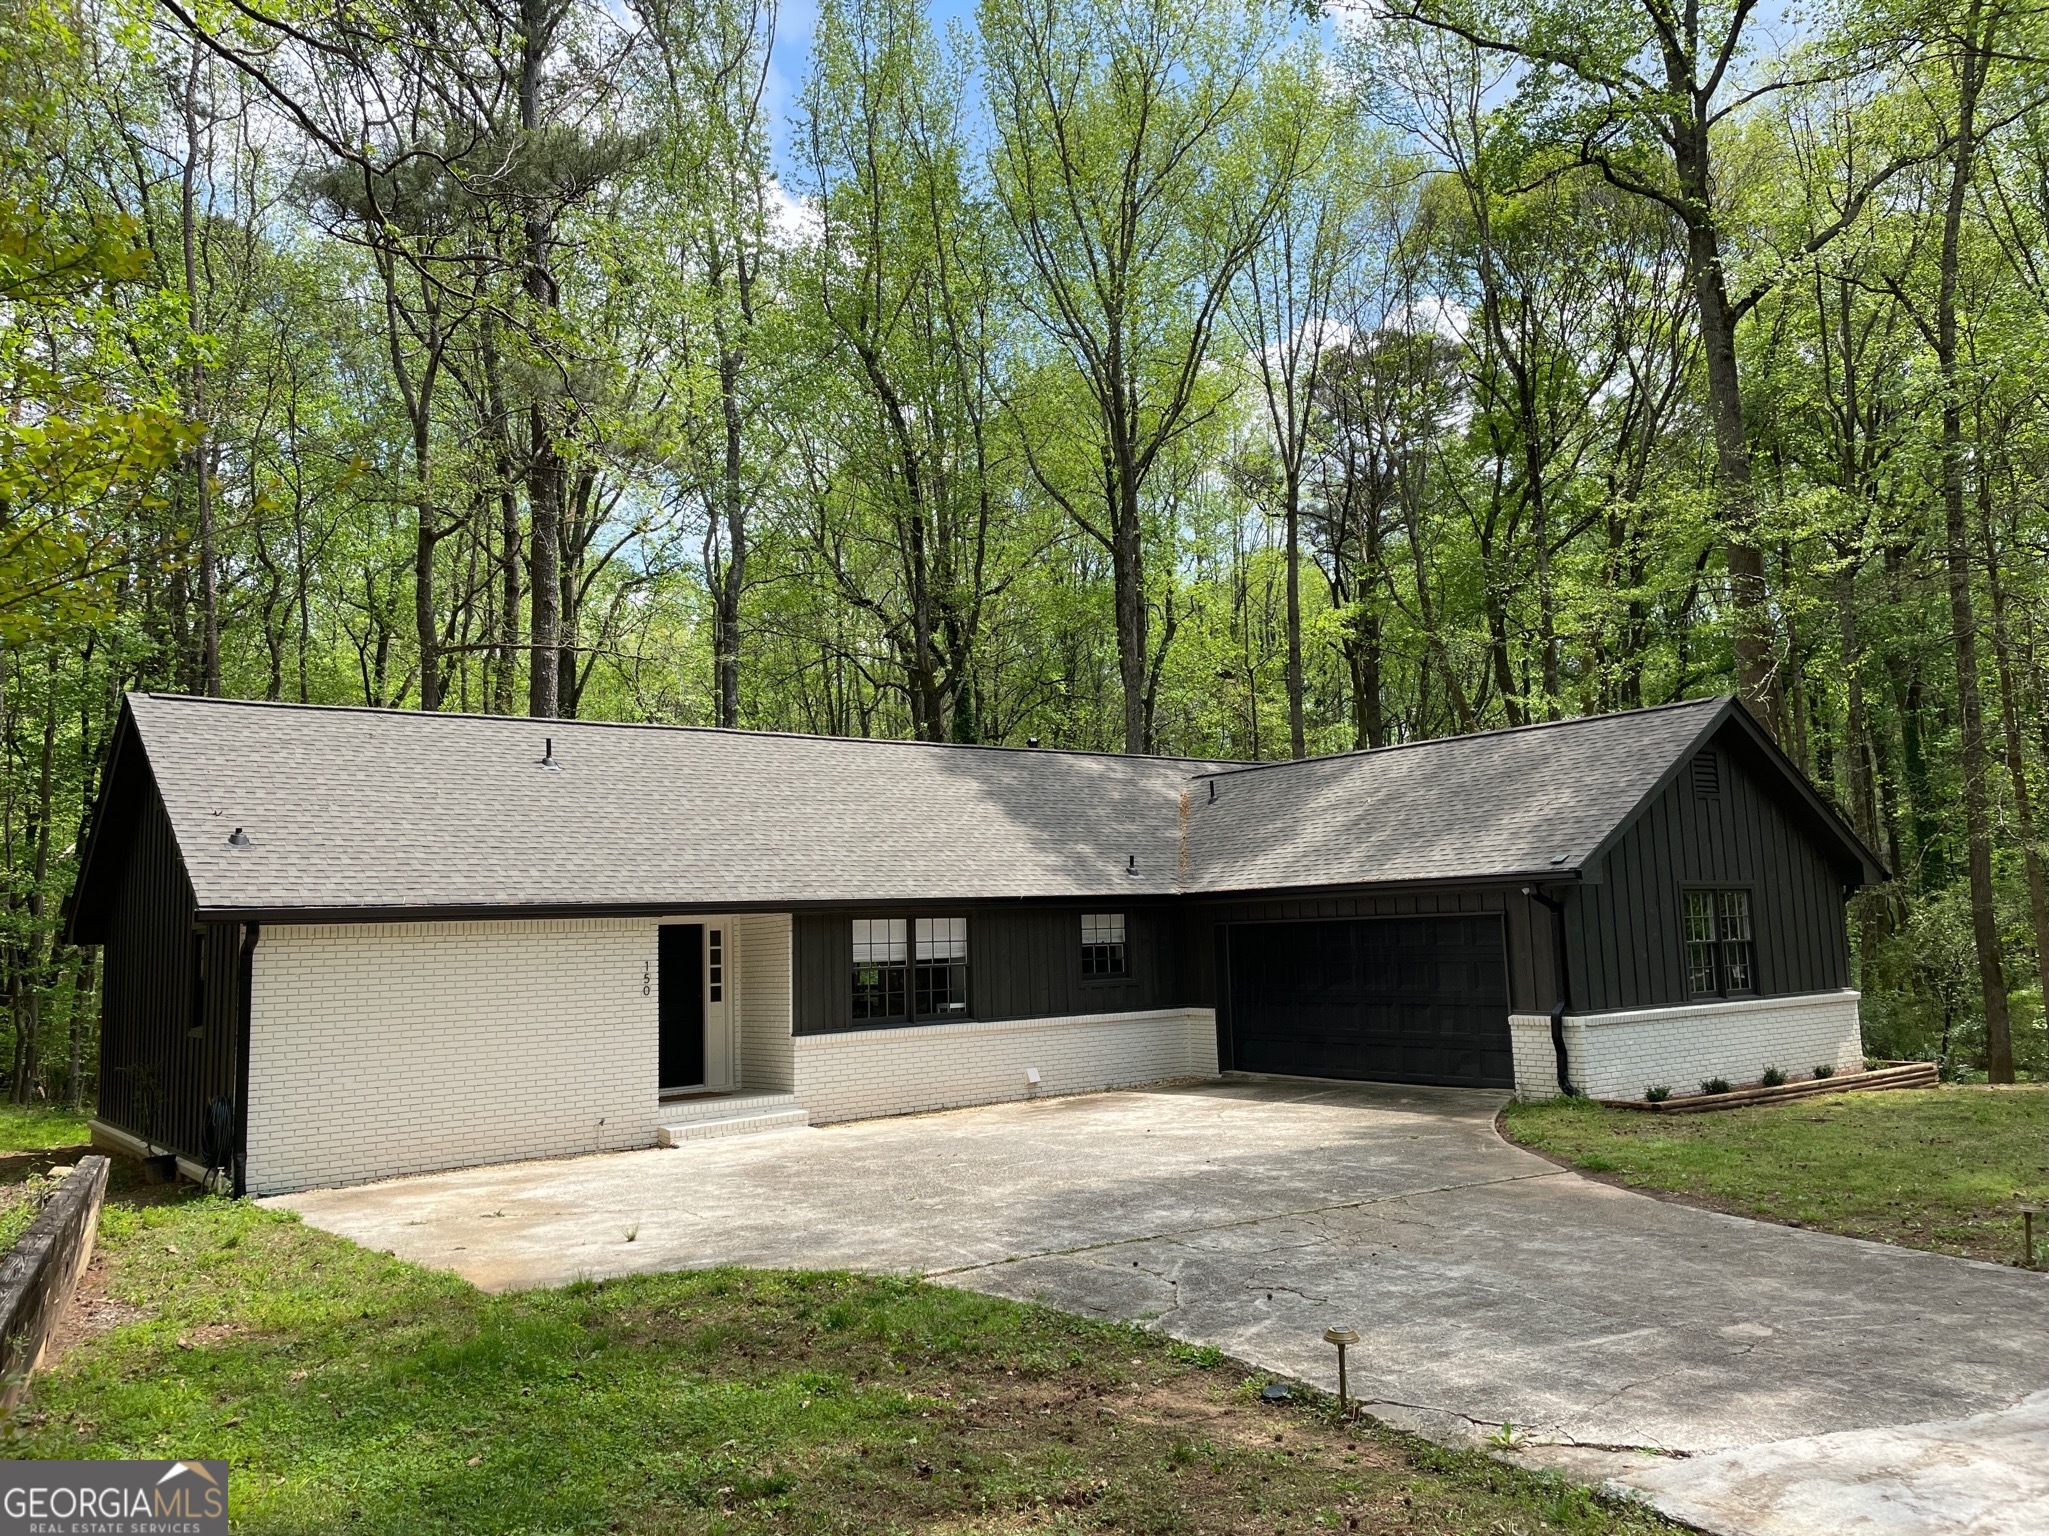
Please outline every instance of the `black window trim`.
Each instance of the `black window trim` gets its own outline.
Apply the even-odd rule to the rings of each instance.
[[[1114,911],[1097,911],[1075,913],[1075,936],[1077,964],[1081,966],[1079,984],[1086,988],[1127,987],[1133,979],[1132,954],[1132,926],[1130,912],[1127,908]],[[1092,917],[1117,917],[1122,921],[1123,939],[1114,946],[1120,951],[1120,968],[1113,972],[1089,972],[1083,957],[1091,947],[1111,947],[1106,945],[1091,946],[1085,936],[1084,919]]]
[[[1759,981],[1761,970],[1761,951],[1758,891],[1754,881],[1684,881],[1680,887],[1679,914],[1680,963],[1684,995],[1688,1001],[1725,1000],[1747,1000],[1765,995]],[[1713,941],[1716,989],[1704,992],[1694,990],[1690,951],[1691,941],[1687,932],[1687,896],[1696,893],[1715,895],[1738,892],[1748,897],[1749,937],[1751,983],[1747,988],[1733,989],[1728,986],[1725,948],[1729,941],[1719,937],[1720,920],[1719,903],[1716,910],[1717,938]]]
[[[931,1026],[968,1021],[975,1019],[973,989],[974,921],[968,910],[926,911],[895,909],[847,914],[845,930],[849,941],[847,977],[847,1031]],[[854,923],[896,921],[904,923],[904,959],[888,967],[901,971],[902,1011],[883,1015],[857,1016],[853,1008],[858,986],[856,976],[862,968],[852,955]],[[920,986],[917,924],[922,920],[958,919],[966,924],[967,958],[957,963],[960,976],[962,1008],[941,1013],[919,1011]]]

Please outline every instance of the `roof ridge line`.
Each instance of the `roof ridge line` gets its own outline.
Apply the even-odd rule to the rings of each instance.
[[[1377,747],[1288,759],[1239,764],[1197,772],[1193,777],[1199,779],[1223,777],[1252,772],[1356,760],[1398,751],[1439,746],[1546,729],[1581,725],[1595,721],[1613,720],[1708,705],[1719,706],[1734,696],[1724,694],[1680,700],[1628,710],[1564,717],[1556,720],[1536,721],[1441,737],[1420,738]]]
[[[342,713],[424,720],[481,721],[549,727],[579,727],[813,741],[837,744],[857,744],[1092,758],[1196,768],[1230,760],[1189,756],[1121,753],[1105,749],[1017,746],[1005,743],[928,742],[912,738],[831,735],[823,733],[637,721],[616,721],[495,714],[472,711],[428,711],[401,707],[216,697],[149,690],[130,690],[127,695],[180,705],[222,706],[277,711],[337,714]],[[1195,776],[1220,771],[1210,768]]]

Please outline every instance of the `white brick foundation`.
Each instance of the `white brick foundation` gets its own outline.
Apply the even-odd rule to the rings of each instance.
[[[1791,1078],[1805,1077],[1818,1063],[1832,1065],[1838,1073],[1861,1070],[1863,1063],[1858,992],[1847,991],[1696,1004],[1686,1006],[1567,1016],[1563,1022],[1571,1082],[1584,1093],[1597,1098],[1640,1099],[1650,1086],[1668,1086],[1676,1093],[1696,1092],[1701,1080],[1719,1076],[1734,1085],[1757,1082],[1765,1068],[1777,1066]],[[1510,1018],[1518,1096],[1529,1099],[1556,1097],[1558,1089],[1549,1015],[1515,1015]]]
[[[1218,1073],[1214,1011],[1205,1009],[1172,1009],[1130,1013],[889,1028],[797,1037],[794,1041],[794,1090],[815,1123],[1016,1100]],[[1028,1093],[1026,1067],[1039,1069],[1041,1085]]]
[[[246,1179],[251,1194],[275,1193],[466,1165],[653,1144],[657,1039],[656,998],[642,993],[644,969],[656,958],[653,920],[563,920],[265,927],[253,957]]]

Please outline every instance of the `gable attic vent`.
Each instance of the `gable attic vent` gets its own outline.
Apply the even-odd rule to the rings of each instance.
[[[1696,755],[1692,762],[1692,779],[1695,796],[1702,798],[1717,798],[1719,794],[1719,764],[1717,754],[1712,750],[1704,750]]]

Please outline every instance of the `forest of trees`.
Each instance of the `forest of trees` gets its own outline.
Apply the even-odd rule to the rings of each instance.
[[[794,37],[765,0],[0,0],[0,676],[9,1095],[79,1102],[93,1078],[96,956],[62,944],[59,917],[122,690],[1198,754],[1251,759],[1327,752],[1736,691],[1895,872],[1851,905],[1869,1048],[2001,1078],[2044,1071],[2049,680],[2049,24],[2023,0],[1844,0],[1801,14],[1666,0],[997,0],[938,12],[916,0],[826,0]]]

